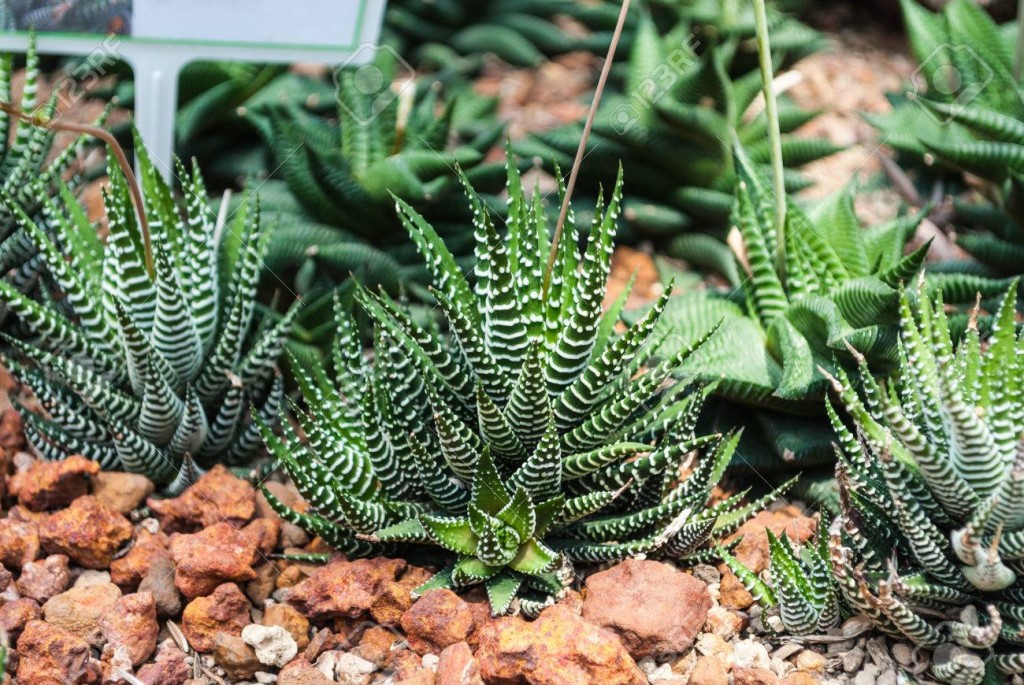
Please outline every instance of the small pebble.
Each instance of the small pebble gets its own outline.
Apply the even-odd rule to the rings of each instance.
[[[843,670],[847,673],[853,673],[858,671],[864,663],[865,657],[865,653],[860,647],[855,647],[847,652],[842,656]]]
[[[897,676],[895,670],[886,670],[877,677],[875,681],[875,685],[897,685]]]
[[[902,666],[909,666],[914,662],[912,649],[907,643],[896,643],[891,648],[892,657]]]

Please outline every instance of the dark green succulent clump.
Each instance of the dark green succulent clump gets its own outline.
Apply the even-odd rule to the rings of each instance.
[[[418,89],[409,82],[400,94],[364,92],[351,69],[338,74],[336,121],[293,108],[271,109],[252,115],[266,139],[288,192],[271,181],[262,193],[265,211],[275,219],[275,230],[267,254],[267,267],[278,274],[300,269],[298,288],[305,291],[314,285],[331,285],[353,273],[365,282],[381,284],[394,294],[409,282],[425,279],[422,266],[408,266],[419,259],[402,239],[403,229],[393,213],[393,195],[403,199],[432,220],[461,257],[472,251],[471,237],[461,230],[471,218],[465,208],[454,171],[458,164],[483,192],[494,193],[502,188],[504,176],[500,164],[484,164],[484,157],[501,136],[501,125],[493,121],[494,101],[465,92],[445,102],[437,88]],[[381,64],[389,79],[394,65]]]
[[[44,127],[33,126],[5,112],[0,112],[0,189],[30,216],[38,216],[46,200],[55,197],[62,179],[73,189],[78,180],[72,176],[71,169],[87,138],[82,136],[54,156],[55,131]],[[0,206],[0,273],[5,274],[21,290],[34,284],[39,274],[41,260],[25,232],[20,230],[18,216],[8,202]],[[59,101],[57,92],[43,104],[37,100],[40,75],[38,55],[32,37],[26,57],[25,79],[20,102],[13,102],[11,88],[15,62],[10,54],[0,57],[0,101],[15,104],[21,111],[47,120],[55,115]]]
[[[581,189],[595,188],[611,179],[617,159],[622,159],[626,175],[641,188],[624,212],[631,239],[653,237],[667,244],[669,251],[685,258],[692,256],[672,240],[688,229],[719,231],[728,220],[736,177],[731,143],[736,136],[748,149],[753,165],[767,171],[769,160],[766,115],[753,104],[761,89],[761,73],[749,69],[735,73],[733,68],[742,51],[739,40],[729,40],[699,52],[692,44],[690,24],[680,23],[661,36],[652,20],[642,15],[621,91],[609,93],[602,103],[589,144],[587,164],[580,179]],[[836,152],[839,148],[827,140],[792,136],[793,132],[816,116],[783,97],[780,102],[780,121],[787,190],[795,191],[809,186],[798,167]],[[570,169],[582,126],[578,124],[536,135],[519,145],[520,152]]]
[[[769,186],[739,147],[734,161],[738,176],[732,218],[734,228],[728,246],[708,236],[692,236],[692,249],[704,253],[704,262],[724,276],[731,287],[686,294],[670,300],[659,325],[666,351],[699,338],[707,326],[721,321],[719,333],[703,347],[700,362],[683,368],[705,382],[715,382],[724,422],[746,422],[744,455],[749,465],[761,471],[781,471],[827,464],[823,477],[829,478],[833,458],[827,426],[823,425],[820,406],[827,385],[815,368],[853,364],[843,340],[855,341],[869,355],[876,370],[891,368],[898,362],[895,348],[899,282],[913,277],[923,261],[926,247],[906,256],[903,249],[920,217],[910,216],[864,230],[854,212],[852,191],[840,192],[806,213],[793,204],[788,207],[784,251],[780,255]]]
[[[934,14],[913,0],[901,1],[912,49],[919,63],[907,98],[897,102],[893,114],[872,120],[909,166],[913,166],[924,196],[941,177],[952,196],[956,223],[966,229],[958,232],[957,241],[977,262],[963,260],[938,266],[944,270],[973,272],[989,275],[1021,275],[1024,262],[1024,214],[1020,200],[1024,184],[1024,92],[1013,76],[1016,24],[996,25],[985,11],[967,0],[955,0]],[[974,176],[969,184],[962,176],[964,171]]]
[[[419,590],[485,584],[496,615],[507,611],[515,598],[519,609],[533,614],[573,580],[573,563],[605,562],[643,553],[677,559],[692,555],[709,536],[734,530],[758,505],[739,506],[741,495],[710,507],[709,496],[734,451],[738,436],[695,436],[695,423],[706,391],[669,380],[685,359],[700,357],[703,339],[655,363],[651,336],[669,298],[665,294],[642,319],[617,338],[613,333],[618,314],[602,314],[620,198],[621,176],[607,207],[597,212],[583,257],[571,213],[545,285],[551,236],[538,193],[530,201],[524,195],[516,166],[509,160],[509,233],[501,238],[489,212],[465,182],[473,212],[478,262],[471,287],[436,231],[404,201],[397,201],[399,215],[430,269],[438,308],[444,313],[445,330],[417,323],[389,297],[361,290],[356,298],[375,326],[373,363],[364,357],[353,319],[340,313],[332,372],[318,369],[300,377],[309,413],[298,418],[310,445],[306,449],[293,434],[282,441],[266,429],[265,440],[311,506],[307,514],[292,512],[267,495],[283,517],[309,529],[348,555],[374,554],[396,544],[411,550],[433,548],[455,560]],[[683,478],[680,469],[695,450],[704,454],[691,476]]]
[[[602,51],[607,48],[619,11],[618,3],[584,3],[573,0],[481,0],[471,3],[449,0],[427,3],[410,0],[398,0],[388,4],[384,25],[385,41],[417,65],[445,69],[454,69],[463,74],[474,72],[481,67],[483,54],[492,54],[513,65],[522,67],[539,65],[544,59],[576,50]],[[567,30],[559,21],[560,17],[577,22],[583,30]]]
[[[830,527],[829,555],[841,595],[854,611],[867,615],[882,632],[934,651],[931,675],[942,682],[975,685],[988,674],[995,683],[1024,671],[1024,583],[1021,579],[1024,540],[1024,337],[1015,330],[1015,287],[1002,298],[991,336],[984,343],[976,327],[970,326],[957,346],[953,343],[941,299],[933,303],[919,293],[915,307],[908,292],[901,302],[900,371],[895,379],[880,386],[863,373],[861,393],[843,373],[830,380],[855,426],[850,430],[828,405],[842,448],[836,474],[842,490],[842,512]]]
[[[264,422],[277,420],[284,387],[275,366],[292,315],[256,334],[252,326],[263,239],[257,206],[220,225],[206,203],[206,194],[198,169],[189,174],[180,164],[177,175],[184,180],[185,212],[181,214],[172,193],[138,145],[145,198],[145,213],[152,238],[152,268],[126,179],[116,165],[109,170],[110,184],[104,195],[110,236],[104,247],[85,212],[62,186],[60,202],[41,196],[45,220],[39,222],[23,212],[8,194],[3,200],[35,247],[58,292],[38,302],[5,283],[0,283],[0,300],[34,336],[26,341],[5,335],[10,350],[4,360],[14,375],[38,397],[44,416],[22,409],[28,443],[43,457],[54,460],[76,452],[97,461],[105,468],[141,473],[170,490],[182,488],[195,478],[194,468],[215,462],[243,464],[262,447],[257,428],[248,418],[251,405]]]

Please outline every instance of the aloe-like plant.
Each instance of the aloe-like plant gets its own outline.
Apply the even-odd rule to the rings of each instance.
[[[686,258],[685,245],[672,240],[689,229],[718,232],[728,221],[736,176],[731,148],[735,136],[747,147],[754,166],[769,170],[768,122],[764,112],[752,114],[751,106],[761,89],[761,75],[755,68],[733,73],[732,67],[740,52],[740,41],[731,39],[698,53],[689,40],[690,24],[680,23],[662,36],[649,16],[642,15],[639,22],[621,92],[612,93],[603,101],[588,147],[588,164],[579,181],[584,191],[611,181],[617,160],[622,158],[626,174],[639,188],[623,212],[631,238],[653,237],[666,244],[669,253]],[[789,135],[816,116],[783,97],[779,113],[787,188],[793,192],[810,185],[797,170],[803,165],[836,152],[839,148],[828,140]],[[570,169],[581,127],[576,124],[534,135],[516,147],[522,153]]]
[[[850,607],[870,618],[881,631],[934,651],[932,675],[942,682],[972,685],[983,681],[987,666],[996,679],[1023,672],[1024,585],[1019,576],[1024,549],[1021,507],[1024,478],[1024,362],[1024,339],[1015,328],[1016,286],[1002,298],[990,338],[985,341],[973,325],[955,346],[941,300],[904,292],[901,299],[900,372],[894,380],[880,385],[863,373],[860,393],[842,372],[829,380],[854,425],[851,430],[828,405],[841,447],[837,475],[842,491],[842,510],[829,531],[829,554],[841,594]]]
[[[394,294],[400,286],[426,278],[421,266],[409,267],[417,258],[401,239],[403,231],[393,212],[393,195],[406,201],[434,222],[456,253],[463,257],[472,251],[471,237],[461,229],[471,217],[462,202],[454,167],[459,166],[485,193],[499,192],[505,178],[500,164],[484,163],[485,155],[501,137],[501,125],[493,120],[494,101],[465,91],[445,102],[434,87],[419,88],[409,82],[398,97],[362,91],[353,69],[339,72],[337,123],[291,108],[265,111],[264,115],[252,114],[271,149],[287,189],[271,182],[261,189],[265,210],[278,224],[268,249],[267,266],[276,273],[305,269],[299,288],[307,290],[313,282],[329,286],[353,272],[365,282],[384,284]],[[448,144],[461,133],[468,140],[452,148]],[[395,65],[382,60],[381,69],[390,74]]]
[[[898,102],[892,115],[871,117],[873,122],[906,162],[914,167],[925,184],[942,175],[951,189],[957,222],[967,230],[958,232],[957,243],[982,264],[963,262],[940,265],[944,269],[1013,276],[1021,274],[1024,261],[1024,212],[1020,210],[1024,168],[1024,92],[1014,77],[1014,50],[1017,38],[1017,24],[996,25],[986,12],[967,0],[955,0],[936,13],[922,7],[914,0],[901,0],[912,51],[920,64],[908,98]],[[978,192],[966,194],[961,172],[971,173]]]
[[[117,165],[111,165],[105,199],[109,237],[105,247],[82,209],[62,186],[60,201],[42,196],[44,222],[26,214],[8,193],[1,196],[38,253],[59,292],[38,302],[21,294],[10,284],[0,282],[0,300],[35,337],[26,340],[5,335],[9,351],[4,358],[15,377],[34,391],[46,415],[38,415],[21,407],[28,443],[43,457],[54,460],[78,452],[108,468],[141,473],[173,492],[194,481],[196,468],[212,462],[245,463],[261,446],[259,433],[247,416],[251,405],[264,422],[276,421],[283,396],[283,384],[275,365],[293,314],[257,333],[252,328],[263,241],[258,204],[219,227],[208,205],[201,175],[179,165],[177,175],[185,181],[185,215],[181,215],[169,188],[148,159],[140,142],[137,147],[145,197],[142,217],[136,215],[129,183]]]
[[[20,209],[31,216],[38,216],[46,200],[57,195],[60,182],[67,177],[67,184],[73,188],[77,182],[70,170],[89,137],[81,136],[68,146],[54,155],[55,131],[45,127],[33,126],[4,109],[0,111],[0,190],[11,198]],[[19,219],[9,202],[0,206],[0,274],[4,274],[20,289],[30,288],[39,276],[40,259],[27,235],[19,227]],[[14,105],[22,112],[48,120],[54,116],[58,103],[57,92],[44,103],[40,103],[38,90],[40,74],[38,53],[32,36],[26,56],[24,87],[18,102],[13,101],[11,88],[14,71],[14,58],[9,53],[0,57],[0,102]]]
[[[640,553],[678,558],[693,554],[709,536],[734,530],[760,504],[739,505],[741,495],[710,506],[709,493],[730,460],[739,436],[695,436],[695,422],[706,391],[668,382],[681,361],[700,356],[704,339],[651,366],[649,340],[668,299],[666,293],[642,319],[618,337],[613,334],[618,314],[603,315],[602,308],[617,217],[621,206],[621,175],[607,206],[597,214],[582,258],[571,212],[549,274],[545,268],[552,240],[538,193],[527,200],[514,161],[508,160],[509,220],[505,239],[463,175],[474,218],[476,249],[475,287],[469,285],[437,232],[406,202],[398,200],[398,214],[431,271],[437,305],[444,314],[447,333],[417,322],[387,296],[360,289],[357,300],[375,324],[373,363],[364,357],[353,319],[339,310],[339,340],[332,350],[333,370],[297,371],[310,413],[299,417],[309,448],[292,435],[280,440],[265,428],[265,441],[311,506],[305,514],[290,511],[266,493],[281,516],[316,533],[349,556],[380,552],[383,545],[430,546],[451,554],[455,561],[418,590],[485,584],[495,615],[515,607],[534,614],[573,581],[572,563],[612,561]],[[694,450],[705,454],[691,476],[683,478],[679,467]]]
[[[734,572],[761,607],[769,611],[766,620],[771,629],[796,635],[820,634],[837,625],[842,615],[839,600],[839,592],[832,573],[828,547],[828,519],[823,512],[819,520],[817,538],[812,544],[807,544],[795,549],[787,535],[776,536],[770,529],[766,530],[769,544],[769,565],[767,578],[761,579],[724,549],[718,550],[728,567]]]

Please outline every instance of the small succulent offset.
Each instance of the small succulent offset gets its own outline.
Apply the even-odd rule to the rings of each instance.
[[[117,165],[111,165],[105,199],[109,232],[107,246],[102,245],[84,211],[63,188],[60,202],[43,197],[45,221],[35,222],[6,194],[3,199],[38,252],[59,292],[38,302],[0,281],[0,300],[34,336],[30,341],[4,335],[10,349],[4,360],[16,378],[34,391],[46,415],[38,415],[22,408],[27,441],[43,457],[54,460],[76,452],[99,462],[103,468],[142,473],[172,493],[190,484],[197,468],[212,462],[243,463],[262,447],[258,430],[248,418],[250,405],[264,421],[275,422],[283,396],[283,382],[275,367],[292,314],[255,335],[252,329],[262,244],[258,205],[220,228],[208,205],[198,169],[189,174],[179,163],[178,176],[185,180],[186,212],[182,217],[167,184],[149,161],[140,143],[136,146],[145,194],[144,209],[152,239],[148,241],[136,215],[128,182]]]
[[[532,615],[573,581],[572,562],[604,562],[641,554],[680,558],[694,553],[709,536],[732,531],[761,504],[740,505],[742,495],[711,506],[708,498],[733,454],[739,436],[695,436],[695,422],[707,390],[670,382],[673,371],[709,336],[653,364],[651,335],[668,299],[667,292],[642,319],[618,337],[612,336],[618,309],[607,315],[602,310],[621,195],[621,175],[607,206],[596,215],[583,258],[571,212],[545,285],[551,238],[539,194],[528,200],[512,158],[508,163],[509,217],[507,237],[500,237],[491,216],[463,177],[473,211],[478,263],[471,287],[436,231],[404,201],[397,201],[399,215],[431,270],[437,304],[446,319],[447,334],[432,324],[419,324],[389,297],[362,289],[356,298],[375,325],[373,364],[365,360],[353,319],[339,310],[339,340],[333,350],[333,380],[325,369],[298,375],[310,412],[298,419],[309,440],[308,449],[293,435],[282,440],[265,428],[265,440],[311,506],[307,513],[292,512],[267,493],[268,500],[285,519],[305,527],[348,555],[367,555],[392,545],[433,548],[454,555],[455,561],[417,591],[485,584],[495,615],[515,608]],[[698,450],[706,453],[689,478],[680,474],[688,455]]]
[[[832,575],[828,547],[828,520],[822,512],[816,542],[794,549],[787,535],[776,536],[770,529],[766,530],[769,543],[769,570],[767,579],[760,578],[725,550],[717,550],[725,562],[761,606],[770,612],[766,620],[768,626],[775,630],[796,635],[822,633],[837,625],[841,617],[838,588]]]
[[[1020,577],[1024,552],[1024,337],[1016,331],[1014,316],[1016,286],[1003,297],[990,337],[984,344],[976,327],[971,326],[954,347],[942,303],[903,292],[899,376],[882,386],[863,373],[860,394],[843,373],[830,380],[856,428],[850,431],[828,404],[841,446],[837,475],[841,488],[842,512],[829,529],[829,558],[842,596],[852,609],[870,618],[881,631],[934,651],[932,675],[942,682],[970,685],[981,682],[987,673],[997,681],[1024,671],[1024,582]]]

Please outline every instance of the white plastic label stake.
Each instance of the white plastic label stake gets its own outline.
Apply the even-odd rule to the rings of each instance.
[[[36,28],[39,53],[90,55],[90,61],[72,79],[84,84],[59,104],[64,109],[75,104],[88,89],[89,81],[101,78],[117,60],[126,60],[133,69],[135,81],[135,122],[154,162],[169,179],[171,174],[179,73],[184,65],[195,60],[216,60],[276,63],[305,62],[360,65],[371,61],[375,54],[386,0],[68,0],[55,8],[32,8],[30,2],[0,18],[0,51],[25,51],[30,29]]]

